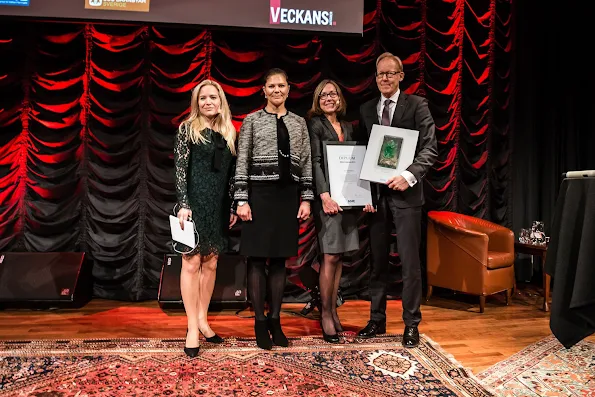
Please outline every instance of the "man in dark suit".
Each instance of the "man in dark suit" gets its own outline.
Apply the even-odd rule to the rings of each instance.
[[[358,337],[371,338],[386,331],[386,293],[389,258],[390,216],[394,222],[397,234],[399,255],[402,263],[403,287],[402,302],[405,327],[403,341],[404,347],[416,347],[419,343],[418,325],[421,320],[422,279],[419,252],[421,236],[421,213],[424,202],[423,179],[437,158],[437,146],[434,121],[430,113],[426,99],[415,95],[409,95],[400,91],[399,84],[404,78],[402,61],[391,53],[384,53],[376,61],[376,82],[382,96],[362,104],[360,111],[360,133],[364,139],[369,139],[373,124],[378,124],[420,131],[413,163],[401,175],[390,178],[385,185],[373,184],[373,192],[378,200],[376,208],[371,205],[366,206],[365,211],[370,213],[371,271],[369,289],[371,304],[370,320],[365,328],[358,333]]]

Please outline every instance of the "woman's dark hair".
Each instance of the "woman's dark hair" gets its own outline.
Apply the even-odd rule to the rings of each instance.
[[[272,68],[264,75],[263,84],[266,85],[266,81],[267,81],[269,77],[276,75],[280,75],[284,76],[284,77],[287,81],[288,79],[287,73],[283,70],[279,68]]]

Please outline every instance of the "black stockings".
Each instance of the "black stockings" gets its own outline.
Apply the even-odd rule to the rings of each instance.
[[[341,256],[337,255],[324,254],[323,262],[320,269],[319,284],[322,310],[321,317],[321,325],[324,332],[328,335],[334,335],[338,332],[343,332],[337,313],[337,298],[342,269]]]
[[[267,277],[265,273],[266,262],[267,258],[259,258],[251,257],[248,261],[248,289],[255,314],[256,320],[265,320],[264,309],[265,298],[267,291]],[[268,280],[269,314],[271,318],[279,318],[286,280],[285,258],[270,258],[269,263]]]

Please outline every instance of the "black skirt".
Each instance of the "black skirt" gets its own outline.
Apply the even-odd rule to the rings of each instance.
[[[299,221],[297,217],[300,201],[298,183],[282,183],[277,181],[271,182],[252,182],[250,188],[250,198],[249,202],[252,213],[252,221],[243,222],[241,230],[241,239],[240,254],[249,257],[278,258],[285,258],[297,256],[298,252],[299,226]]]

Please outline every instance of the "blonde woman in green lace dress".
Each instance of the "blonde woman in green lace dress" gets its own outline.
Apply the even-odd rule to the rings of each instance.
[[[175,141],[176,190],[179,208],[178,217],[182,226],[184,220],[194,220],[199,237],[199,245],[190,252],[182,256],[182,268],[180,282],[182,298],[188,321],[188,327],[184,352],[191,357],[195,357],[199,350],[199,333],[203,334],[207,341],[220,344],[223,340],[210,327],[207,320],[208,309],[215,282],[218,255],[227,245],[226,231],[234,225],[237,219],[236,215],[230,213],[231,201],[229,185],[233,177],[236,131],[231,120],[231,113],[224,92],[219,84],[210,80],[204,80],[193,90],[190,116],[180,124]]]

